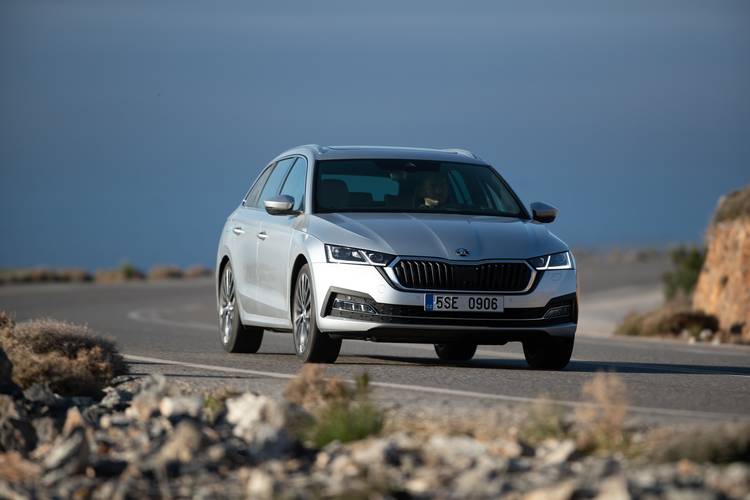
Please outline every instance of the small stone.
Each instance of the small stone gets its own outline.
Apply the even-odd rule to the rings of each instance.
[[[356,462],[362,465],[377,464],[398,464],[399,458],[398,449],[393,441],[389,439],[371,439],[355,443],[352,448],[352,459]]]
[[[168,418],[182,417],[185,416],[193,418],[197,418],[200,416],[203,402],[201,397],[195,396],[181,396],[179,397],[166,397],[161,400],[159,407],[160,413],[164,416]]]
[[[264,459],[277,457],[290,451],[295,441],[288,430],[297,426],[301,418],[309,418],[299,407],[288,402],[277,402],[271,398],[250,393],[246,393],[238,397],[227,400],[227,421],[234,425],[233,434],[241,438],[249,445],[250,451]]]
[[[85,423],[80,411],[77,407],[72,407],[68,409],[68,410],[63,428],[63,435],[68,436],[76,429],[85,427]]]
[[[542,455],[541,453],[542,465],[547,466],[558,465],[567,462],[572,457],[576,450],[575,443],[571,440],[565,440],[561,442],[556,442],[550,446],[540,448]]]
[[[85,469],[88,463],[90,452],[84,429],[80,427],[74,430],[69,437],[59,440],[46,457],[43,462],[43,466],[46,472],[45,477],[45,483],[52,483],[71,475],[82,473]]]
[[[181,420],[172,435],[159,451],[156,460],[157,464],[165,464],[169,462],[178,461],[182,463],[187,463],[192,460],[198,451],[203,447],[204,439],[200,429],[195,423],[189,420]]]
[[[0,478],[13,483],[30,482],[34,482],[40,473],[41,468],[36,464],[23,458],[20,453],[13,451],[0,454]],[[1,492],[0,498],[4,498]]]
[[[273,498],[274,494],[274,480],[272,476],[263,470],[255,469],[250,474],[247,485],[247,494],[248,498],[267,499]]]
[[[569,500],[573,495],[578,486],[577,480],[566,480],[552,485],[536,489],[526,494],[523,498],[525,500]]]
[[[0,397],[0,451],[17,451],[23,454],[27,453],[35,448],[37,444],[37,437],[36,432],[25,409],[21,406],[10,396],[2,394]]]
[[[604,480],[599,487],[599,491],[594,500],[630,500],[631,496],[629,492],[626,478],[622,475],[615,475],[617,476],[612,476]]]
[[[32,402],[49,407],[56,407],[65,405],[65,400],[56,394],[45,384],[34,384],[23,392],[24,398]]]

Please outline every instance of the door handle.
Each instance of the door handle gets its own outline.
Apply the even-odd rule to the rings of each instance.
[[[266,232],[264,231],[260,231],[262,232],[257,233],[257,237],[262,240],[265,240],[268,236]]]
[[[232,232],[236,235],[241,235],[245,233],[244,229],[242,229],[242,227],[237,226],[233,228],[232,227]]]

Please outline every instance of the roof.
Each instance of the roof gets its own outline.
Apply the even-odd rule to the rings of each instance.
[[[280,154],[276,159],[293,154],[304,154],[318,160],[343,159],[385,159],[390,158],[399,159],[445,161],[457,161],[469,163],[486,164],[483,160],[468,150],[455,148],[447,149],[438,149],[407,147],[377,146],[323,146],[310,144],[296,147],[288,150]]]

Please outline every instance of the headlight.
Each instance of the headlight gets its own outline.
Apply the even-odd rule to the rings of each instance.
[[[529,263],[537,270],[550,270],[573,269],[573,262],[571,254],[568,251],[559,253],[529,259]]]
[[[333,245],[326,245],[326,253],[328,262],[383,266],[388,265],[394,256],[384,253],[358,249],[349,247]]]

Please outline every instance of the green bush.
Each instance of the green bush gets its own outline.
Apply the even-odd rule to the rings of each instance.
[[[308,430],[306,437],[313,446],[321,448],[333,441],[338,441],[343,443],[359,440],[380,432],[384,423],[383,413],[371,401],[369,395],[369,379],[366,373],[356,379],[356,389],[351,397],[337,398],[331,399],[316,412],[314,424]]]
[[[670,256],[673,266],[673,270],[664,274],[663,278],[665,294],[668,299],[672,299],[680,295],[687,296],[691,295],[697,283],[705,258],[705,250],[697,247],[687,247],[681,246],[670,251]]]

